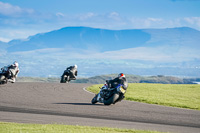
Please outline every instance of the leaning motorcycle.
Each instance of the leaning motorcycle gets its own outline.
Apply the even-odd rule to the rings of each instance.
[[[70,74],[69,76],[70,71],[69,70],[65,70],[67,71],[64,71],[63,75],[61,77],[60,83],[68,83],[70,80]]]
[[[7,67],[3,67],[2,69],[1,67],[0,74],[0,84],[6,84],[8,81],[9,73],[9,69],[8,71]]]
[[[96,96],[92,99],[91,103],[94,104],[98,102],[100,103],[104,103],[104,105],[116,104],[114,103],[121,101],[124,97],[124,95],[126,91],[123,87],[124,86],[120,84],[115,88],[107,88],[109,87],[105,84],[101,89],[99,93],[95,95]]]

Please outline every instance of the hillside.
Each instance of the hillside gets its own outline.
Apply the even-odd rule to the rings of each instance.
[[[20,76],[31,77],[57,77],[61,75],[66,67],[72,65],[77,64],[78,66],[79,76],[84,77],[92,77],[98,75],[123,72],[128,74],[141,75],[163,75],[187,77],[199,77],[200,69],[200,31],[191,28],[185,27],[161,29],[139,29],[117,30],[112,30],[84,27],[64,27],[64,28],[45,33],[39,33],[22,40],[13,40],[7,43],[0,42],[1,47],[0,52],[1,59],[0,66],[8,65],[9,64],[16,60],[20,63]]]
[[[169,84],[193,84],[192,80],[199,81],[200,81],[200,79],[196,78],[198,79],[187,79],[181,78],[170,76],[165,76],[161,75],[155,76],[144,76],[130,75],[126,75],[126,77],[129,83],[152,83]],[[97,84],[101,84],[105,83],[106,80],[109,80],[115,78],[117,74],[114,74],[110,75],[104,75],[92,77],[88,78],[78,79],[75,81],[73,82],[78,83],[88,83]]]
[[[122,30],[112,30],[100,29],[85,27],[66,27],[61,29],[45,33],[41,33],[30,37],[24,40],[13,40],[8,43],[11,46],[6,49],[10,52],[23,51],[27,51],[39,49],[52,48],[62,48],[66,47],[78,49],[97,49],[102,52],[107,51],[112,51],[131,48],[147,46],[148,47],[166,45],[175,45],[186,46],[190,45],[192,47],[200,47],[199,43],[200,39],[200,32],[196,30],[190,28],[184,27],[179,28],[161,29],[150,29],[142,30],[144,29]]]
[[[22,51],[27,51],[39,49],[50,48],[63,48],[65,47],[83,49],[94,49],[98,48],[98,50],[103,51],[111,51],[118,50],[126,48],[132,48],[138,46],[142,46],[146,41],[150,40],[150,34],[146,33],[141,30],[115,30],[97,29],[86,27],[67,27],[65,28],[64,28],[46,33],[38,34],[34,36],[32,36],[25,40],[14,40],[9,42],[10,47],[8,49],[9,52]]]
[[[146,76],[130,75],[126,75],[126,77],[129,83],[152,83],[169,84],[193,84],[196,80],[196,82],[200,82],[200,78],[180,78],[169,76],[157,75],[159,76]],[[78,79],[70,82],[72,83],[83,83],[100,84],[104,84],[106,80],[109,80],[115,78],[117,74],[112,74],[108,75],[103,75],[86,78],[76,78]],[[47,78],[29,77],[18,77],[17,80],[17,82],[60,82],[60,78],[53,77],[51,78]]]

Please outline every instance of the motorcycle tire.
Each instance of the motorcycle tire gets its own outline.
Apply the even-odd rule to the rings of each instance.
[[[0,81],[2,81],[6,78],[5,77],[4,75],[0,75]]]
[[[119,98],[119,94],[115,94],[117,93],[113,94],[109,99],[104,99],[104,105],[107,105],[114,104],[117,99]]]
[[[66,81],[64,75],[62,75],[61,78],[60,83],[66,83]]]
[[[70,76],[67,76],[65,79],[66,82],[64,83],[69,83],[70,79]]]
[[[5,84],[6,83],[5,78],[5,76],[4,75],[0,75],[0,84]]]
[[[95,96],[92,100],[91,103],[94,104],[98,102],[97,99],[98,94],[96,95]]]

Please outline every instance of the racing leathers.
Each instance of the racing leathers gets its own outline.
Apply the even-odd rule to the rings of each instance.
[[[120,83],[125,90],[126,90],[128,86],[128,83],[125,77],[116,77],[115,79],[111,80],[106,80],[106,84],[108,85],[108,88],[116,88]]]
[[[102,102],[103,100],[101,93],[101,91],[105,90],[106,88],[108,90],[113,88],[117,89],[118,85],[122,85],[122,86],[125,91],[128,87],[128,83],[125,77],[116,77],[115,79],[111,80],[106,80],[106,83],[102,88],[99,94],[97,100],[98,98],[98,101]],[[124,94],[120,93],[118,100],[114,102],[120,101],[125,98]]]
[[[70,80],[76,80],[76,77],[78,72],[76,67],[75,66],[71,66],[65,69],[67,70],[64,71],[64,75],[65,74],[70,76]]]
[[[5,67],[7,68],[9,72],[8,81],[12,83],[15,83],[17,76],[19,72],[19,67],[12,64],[13,65],[9,65]]]

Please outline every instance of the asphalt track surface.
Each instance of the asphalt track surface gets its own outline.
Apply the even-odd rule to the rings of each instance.
[[[0,85],[0,121],[3,122],[34,123],[45,124],[58,124],[75,125],[94,126],[109,127],[146,130],[153,130],[166,132],[183,133],[200,133],[200,111],[161,106],[123,100],[123,101],[110,106],[106,106],[100,103],[93,105],[91,104],[91,100],[95,95],[84,90],[84,88],[90,86],[90,84],[77,84],[71,83],[67,84],[53,83],[20,83],[18,82],[13,84]]]

